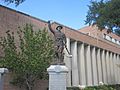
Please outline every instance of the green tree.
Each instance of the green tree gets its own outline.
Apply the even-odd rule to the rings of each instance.
[[[13,3],[17,6],[25,1],[26,0],[1,0],[8,4]]]
[[[96,1],[91,1],[91,4],[88,6],[89,8],[86,18],[85,23],[86,21],[86,24],[92,25],[96,24],[101,30],[105,28],[108,29],[109,32],[116,30],[120,30],[120,0],[102,0],[98,2]]]
[[[25,90],[33,90],[34,85],[36,80],[43,79],[44,79],[47,77],[47,73],[46,70],[52,60],[53,56],[53,42],[48,33],[46,29],[37,31],[33,31],[33,29],[32,25],[28,25],[28,23],[23,29],[19,28],[17,35],[12,32],[8,31],[7,32],[6,31],[7,35],[6,37],[2,37],[0,41],[0,45],[1,45],[3,49],[5,54],[1,59],[1,67],[5,67],[9,69],[10,72],[12,72],[13,78],[12,82],[11,83],[20,87],[23,87],[27,89]],[[16,41],[15,37],[19,37],[19,39],[17,42],[19,41],[19,46],[16,42]]]
[[[120,35],[120,30],[115,30],[115,32],[119,37]]]

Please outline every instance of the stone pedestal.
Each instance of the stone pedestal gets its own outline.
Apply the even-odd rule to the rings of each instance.
[[[4,75],[3,77],[4,73],[8,72],[8,69],[6,68],[0,68],[0,90],[3,90],[3,85]]]
[[[48,68],[47,69],[47,70],[49,74],[49,90],[66,90],[66,77],[68,72],[68,68],[64,65],[52,65]]]

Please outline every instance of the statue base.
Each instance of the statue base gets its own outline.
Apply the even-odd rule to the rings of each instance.
[[[68,72],[68,68],[64,65],[52,65],[48,68],[47,69],[47,70],[49,74],[49,90],[66,90],[66,76]]]

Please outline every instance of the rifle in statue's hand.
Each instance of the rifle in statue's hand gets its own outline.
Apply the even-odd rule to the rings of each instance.
[[[66,45],[65,43],[64,45],[66,50],[69,55],[70,58],[72,58],[72,53],[71,55]]]

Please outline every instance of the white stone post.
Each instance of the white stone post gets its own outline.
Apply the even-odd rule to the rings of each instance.
[[[66,80],[67,82],[66,77],[68,72],[68,68],[64,65],[52,65],[48,68],[47,69],[47,70],[49,74],[49,90],[66,90]]]
[[[4,68],[0,68],[0,90],[3,90],[3,80],[4,78],[3,77],[4,73],[8,72],[8,69]]]

